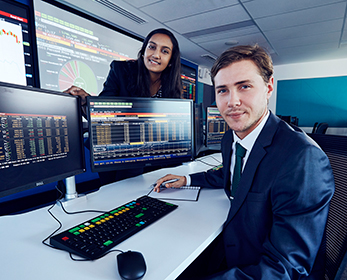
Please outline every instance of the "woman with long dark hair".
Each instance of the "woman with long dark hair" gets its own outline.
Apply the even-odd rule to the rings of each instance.
[[[100,95],[107,96],[123,96],[146,97],[181,98],[181,85],[180,72],[181,66],[179,45],[174,35],[166,29],[161,28],[152,31],[148,34],[144,41],[141,49],[138,54],[137,60],[119,61],[113,61],[111,64],[111,69],[105,82],[104,87]],[[73,86],[64,92],[74,95],[82,96],[82,104],[85,104],[85,97],[89,95],[83,89]]]

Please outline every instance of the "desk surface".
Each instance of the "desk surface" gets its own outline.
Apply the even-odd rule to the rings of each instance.
[[[114,249],[139,251],[144,255],[147,266],[147,273],[143,279],[175,279],[215,238],[221,231],[229,209],[229,202],[222,189],[203,189],[200,194],[198,202],[184,201],[171,201],[179,206],[176,210],[113,248]],[[115,258],[117,253],[111,253],[98,260],[78,262],[71,260],[67,252],[56,250],[43,245],[41,241],[51,234],[58,226],[57,222],[47,212],[48,206],[41,209],[18,215],[0,217],[0,239],[1,279],[22,279],[49,280],[60,279],[82,279],[87,280],[120,279]],[[216,159],[221,160],[220,154],[204,157],[197,161],[171,168],[158,170],[133,178],[128,179],[102,187],[98,192],[92,193],[81,199],[66,206],[68,211],[74,211],[90,209],[103,210],[109,210],[148,193],[153,182],[160,177],[169,173],[180,175],[206,170],[219,163]],[[52,211],[63,224],[64,230],[97,215],[96,213],[87,213],[67,216],[57,204]]]

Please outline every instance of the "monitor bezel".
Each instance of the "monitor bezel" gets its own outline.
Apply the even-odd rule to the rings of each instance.
[[[195,145],[194,124],[194,104],[193,100],[189,99],[179,99],[159,98],[137,97],[104,96],[88,96],[86,108],[88,124],[89,142],[91,172],[101,172],[121,170],[137,168],[150,168],[158,166],[170,166],[177,165],[194,160]],[[156,160],[153,162],[143,161],[145,162],[136,162],[112,165],[95,166],[94,163],[92,133],[92,129],[90,115],[90,102],[96,101],[100,101],[101,99],[106,102],[117,101],[122,101],[127,102],[131,101],[150,102],[173,102],[171,101],[184,102],[189,103],[190,110],[191,134],[191,154],[183,157],[177,158],[164,159]]]
[[[71,171],[62,173],[48,177],[38,180],[34,180],[20,186],[14,187],[10,189],[2,191],[0,190],[0,198],[11,195],[37,187],[41,187],[44,185],[62,180],[68,177],[74,176],[82,173],[86,171],[85,157],[84,150],[83,130],[81,108],[81,101],[79,97],[74,96],[60,92],[50,91],[52,90],[41,89],[13,84],[8,83],[0,82],[0,88],[3,87],[35,92],[47,94],[58,95],[64,96],[64,97],[76,99],[76,107],[78,119],[78,132],[80,145],[81,164],[81,168]]]

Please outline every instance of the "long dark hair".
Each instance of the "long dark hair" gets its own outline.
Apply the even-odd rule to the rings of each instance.
[[[181,69],[180,52],[178,42],[175,37],[170,31],[166,29],[161,28],[152,31],[148,34],[144,41],[141,49],[138,54],[137,63],[138,63],[137,90],[140,96],[150,97],[150,78],[148,69],[145,66],[143,58],[144,53],[149,41],[153,35],[158,34],[163,34],[168,35],[173,45],[172,55],[170,60],[169,65],[161,74],[162,93],[162,97],[171,98],[180,98],[182,85],[181,78]]]

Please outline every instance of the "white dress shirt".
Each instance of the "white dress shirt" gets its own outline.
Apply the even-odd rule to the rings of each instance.
[[[232,151],[230,169],[230,182],[232,182],[233,173],[235,164],[235,146],[237,142],[247,150],[245,155],[243,159],[242,167],[242,171],[243,171],[249,157],[251,151],[255,142],[263,128],[269,116],[269,112],[268,110],[265,116],[259,125],[249,134],[243,139],[242,140],[236,135],[234,131],[233,132],[233,137],[234,141],[232,145]]]
[[[233,173],[235,162],[235,156],[233,156],[235,153],[235,146],[236,142],[237,142],[241,145],[247,150],[244,158],[243,159],[242,169],[243,171],[249,156],[255,142],[263,128],[269,116],[270,115],[268,109],[265,116],[259,125],[249,134],[243,139],[242,140],[236,135],[234,131],[232,132],[234,141],[232,144],[232,150],[230,170],[230,182],[232,181]],[[191,182],[191,178],[188,174],[186,177],[187,184],[185,185],[190,186]]]

